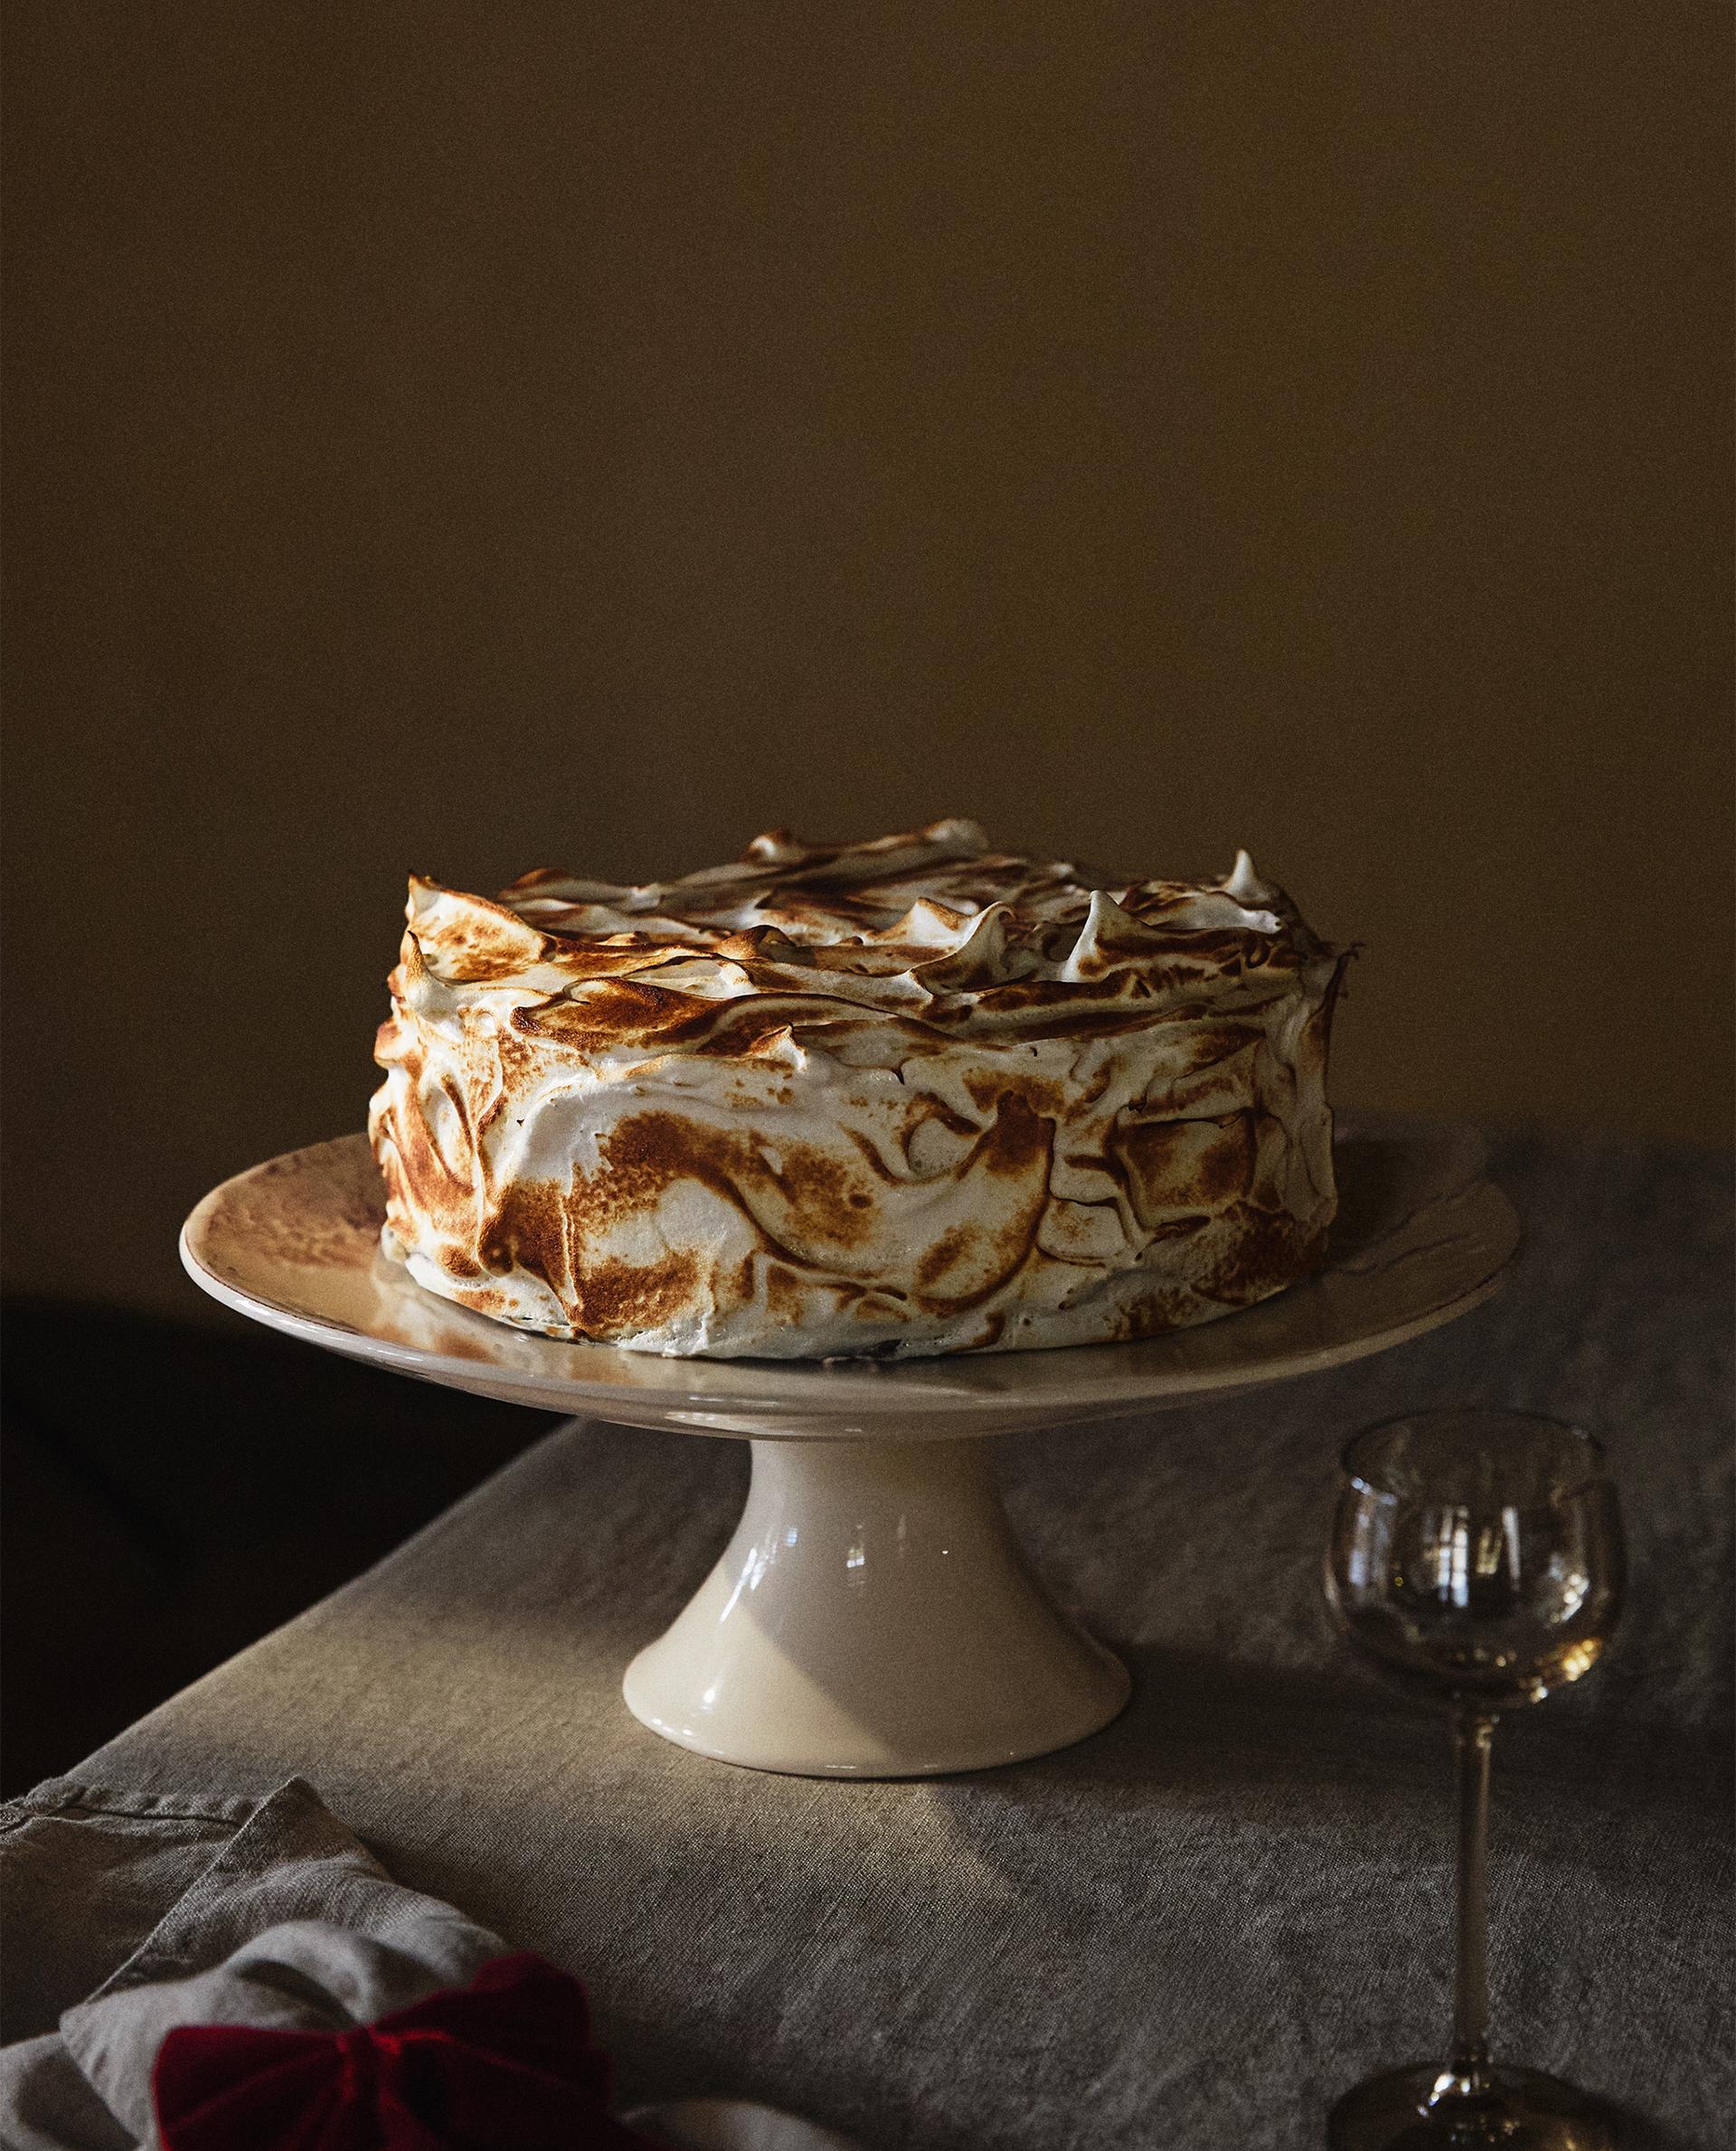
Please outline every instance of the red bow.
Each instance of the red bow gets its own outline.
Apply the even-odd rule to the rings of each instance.
[[[442,1989],[405,2009],[342,2033],[300,2033],[222,2026],[182,2027],[165,2036],[154,2068],[153,2089],[158,2127],[166,2151],[623,2151],[646,2142],[608,2112],[609,2064],[590,2042],[588,2004],[579,1983],[533,1954],[521,1953],[487,1962],[467,1989]]]

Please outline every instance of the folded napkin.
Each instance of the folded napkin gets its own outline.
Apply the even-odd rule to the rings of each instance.
[[[261,1798],[126,1793],[59,1778],[0,1808],[0,1912],[5,1939],[0,2025],[0,2146],[6,2151],[852,2151],[845,2139],[763,2107],[731,2100],[682,2100],[616,2119],[608,2112],[609,2065],[590,2043],[583,1988],[544,1959],[519,1952],[447,1903],[397,1883],[300,1778]]]
[[[582,1989],[553,1967],[522,1954],[446,1903],[397,1883],[297,1778],[259,1801],[206,1801],[117,1794],[59,1779],[0,1811],[0,1878],[6,1921],[7,2025],[35,2033],[0,2049],[0,2140],[15,2151],[258,2151],[292,2142],[311,2151],[438,2151],[444,2146],[608,2148],[646,2141],[608,2117],[608,2066],[590,2044]],[[184,1882],[169,1909],[85,1999],[55,2009],[94,1951],[113,1948],[174,1881]]]

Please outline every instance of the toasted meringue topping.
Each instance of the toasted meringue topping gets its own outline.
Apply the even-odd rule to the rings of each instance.
[[[865,843],[811,846],[781,831],[755,839],[739,862],[665,882],[618,887],[548,869],[524,876],[494,901],[413,879],[372,1127],[389,1190],[389,1241],[434,1290],[531,1326],[675,1352],[935,1351],[1083,1341],[1203,1318],[1291,1281],[1332,1215],[1330,1127],[1323,1090],[1326,1018],[1341,961],[1242,853],[1222,882],[1117,882],[995,851],[974,822],[949,820]]]

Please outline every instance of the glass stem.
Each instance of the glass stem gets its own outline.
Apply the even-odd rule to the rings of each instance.
[[[1491,1750],[1495,1721],[1493,1715],[1469,1703],[1458,1704],[1454,1727],[1458,1792],[1457,1948],[1453,2047],[1448,2080],[1437,2089],[1474,2098],[1489,2090],[1489,2066],[1486,1950],[1487,1851]]]

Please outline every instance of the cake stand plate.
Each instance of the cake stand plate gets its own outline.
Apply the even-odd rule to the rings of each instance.
[[[1058,1609],[1025,1563],[1001,1508],[986,1437],[1141,1413],[1254,1389],[1388,1349],[1466,1312],[1491,1295],[1521,1241],[1516,1215],[1483,1173],[1483,1146],[1468,1128],[1363,1126],[1342,1132],[1336,1149],[1342,1205],[1325,1268],[1280,1297],[1203,1326],[1126,1344],[885,1363],[669,1358],[519,1332],[429,1295],[379,1250],[382,1193],[363,1137],[348,1136],[278,1157],[223,1184],[200,1203],[183,1229],[182,1257],[194,1281],[218,1300],[269,1326],[356,1359],[490,1397],[627,1424],[750,1439],[753,1464],[746,1508],[727,1549],[684,1610],[627,1668],[623,1689],[631,1711],[656,1732],[711,1757],[760,1769],[821,1776],[905,1778],[1005,1763],[1069,1745],[1112,1720],[1129,1693],[1126,1669]]]

